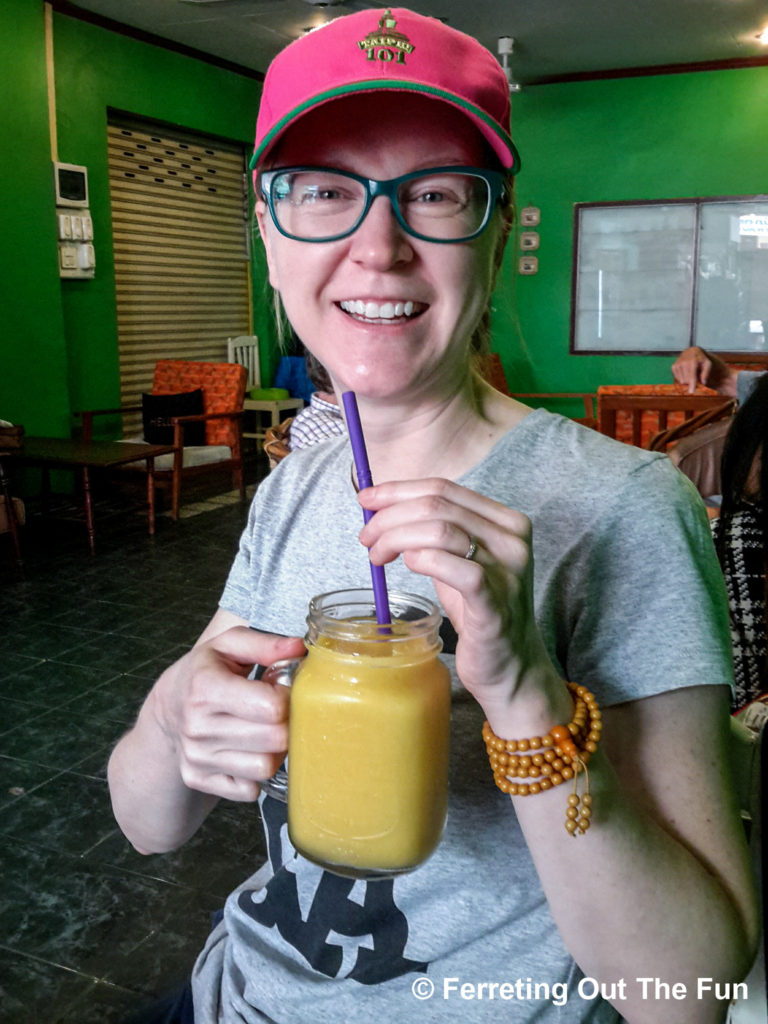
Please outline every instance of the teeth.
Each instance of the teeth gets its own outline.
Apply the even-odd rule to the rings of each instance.
[[[410,300],[404,301],[377,303],[372,301],[352,300],[340,301],[341,308],[347,312],[369,319],[379,319],[390,320],[405,316],[409,317],[413,314],[415,306],[414,302]]]

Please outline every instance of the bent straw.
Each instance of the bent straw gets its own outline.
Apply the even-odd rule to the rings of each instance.
[[[358,483],[360,489],[373,485],[355,394],[350,390],[341,395],[346,418]],[[370,566],[377,623],[389,625],[391,620],[384,567],[369,562]],[[367,523],[374,514],[369,509],[363,509],[364,522]]]

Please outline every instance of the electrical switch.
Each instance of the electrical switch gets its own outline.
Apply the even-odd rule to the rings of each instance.
[[[78,246],[62,244],[59,249],[60,261],[60,265],[62,269],[76,269],[78,265]]]
[[[90,269],[95,267],[95,253],[94,246],[90,244],[84,244],[77,247],[78,265],[82,270]]]

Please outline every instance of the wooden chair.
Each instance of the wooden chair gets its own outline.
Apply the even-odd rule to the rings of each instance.
[[[305,405],[303,399],[290,396],[286,391],[280,396],[267,393],[275,389],[261,389],[259,346],[257,336],[240,336],[227,339],[227,362],[240,364],[246,367],[247,373],[246,389],[247,395],[244,400],[243,407],[245,412],[266,413],[270,415],[270,427],[274,429],[278,426],[282,414],[287,411],[297,411]],[[242,436],[247,438],[266,439],[267,429],[259,425],[255,431],[250,432],[244,430]],[[263,395],[257,396],[251,395],[255,391],[265,391]]]
[[[577,400],[583,403],[584,417],[571,417],[574,421],[593,429],[597,428],[597,419],[595,411],[595,394],[591,393],[571,392],[555,392],[521,393],[512,393],[511,397],[522,400],[534,400],[548,403],[552,400]]]
[[[693,394],[689,394],[683,385],[604,385],[597,389],[597,427],[600,432],[621,441],[646,448],[657,434],[692,417],[697,413],[723,405],[723,397],[709,388],[700,388]]]
[[[241,500],[246,499],[242,463],[242,412],[247,376],[245,367],[236,363],[215,363],[175,360],[159,360],[155,367],[152,392],[156,395],[170,395],[202,389],[203,395],[203,414],[172,417],[174,453],[155,459],[154,473],[157,482],[171,484],[171,517],[176,521],[179,517],[182,479],[224,469],[231,470],[234,489],[238,489]],[[93,417],[141,411],[141,405],[129,405],[117,409],[89,410],[80,413],[82,420],[82,438],[87,443],[93,438]],[[192,423],[205,423],[205,445],[185,445],[184,430]],[[125,470],[146,472],[145,463],[130,463]]]
[[[734,399],[723,400],[721,396],[720,404],[704,410],[686,419],[674,426],[665,428],[652,437],[647,446],[650,450],[666,452],[679,441],[712,424],[728,419],[734,415],[737,405]]]
[[[264,451],[267,455],[270,469],[274,469],[277,464],[291,452],[289,438],[291,425],[293,421],[293,416],[274,426],[268,427],[263,445]]]

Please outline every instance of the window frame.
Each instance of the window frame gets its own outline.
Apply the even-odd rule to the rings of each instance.
[[[701,222],[704,208],[715,205],[730,205],[742,203],[750,207],[757,203],[768,203],[768,194],[749,195],[587,202],[574,204],[574,219],[569,348],[571,355],[650,355],[664,357],[675,356],[685,347],[697,344],[696,320],[700,283],[699,271],[701,255]],[[687,335],[679,346],[664,349],[634,346],[629,348],[588,347],[578,343],[577,332],[579,316],[581,240],[584,234],[584,215],[590,211],[630,209],[687,206],[693,208],[691,285]],[[707,343],[706,348],[718,354],[729,362],[768,365],[768,336],[762,346],[734,350]],[[763,322],[768,326],[768,318]]]

